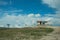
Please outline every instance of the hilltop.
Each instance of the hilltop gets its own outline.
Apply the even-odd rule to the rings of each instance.
[[[25,28],[4,28],[0,29],[0,40],[35,40],[40,39],[44,36],[48,36],[46,35],[54,31],[54,29],[50,28],[40,28],[42,27],[33,28],[29,27],[31,28],[27,27]]]

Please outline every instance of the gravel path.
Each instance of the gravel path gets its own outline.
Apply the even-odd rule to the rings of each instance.
[[[54,30],[55,31],[51,33],[46,36],[45,36],[39,40],[60,40],[60,27],[55,27]]]

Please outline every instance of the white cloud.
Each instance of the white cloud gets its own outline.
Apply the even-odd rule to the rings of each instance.
[[[35,14],[36,17],[40,17],[42,15],[39,14]]]
[[[42,0],[43,2],[44,3],[49,5],[50,7],[57,8],[59,9],[60,7],[60,0]]]
[[[35,14],[32,13],[28,14],[28,17],[33,17],[34,15]]]
[[[42,16],[36,17],[36,15],[38,15],[38,14],[34,14],[32,13],[32,17],[31,14],[28,14],[28,15],[22,15],[22,14],[20,14],[21,15],[15,16],[14,14],[13,15],[9,15],[7,13],[5,13],[5,16],[0,19],[0,25],[2,27],[6,26],[7,27],[7,25],[6,24],[11,24],[11,26],[10,27],[18,28],[17,27],[21,28],[21,27],[24,27],[27,26],[28,27],[28,26],[31,26],[36,24],[37,20],[48,21],[48,24],[51,24],[54,25],[54,24],[60,24],[60,19],[59,18],[53,18],[56,17],[57,15],[52,15],[52,16],[54,16],[54,17],[50,17],[51,15],[49,14],[48,15],[50,15],[50,16],[41,17]],[[40,14],[39,15],[40,15]]]
[[[41,1],[45,4],[48,4],[50,7],[55,8],[57,9],[56,14],[52,15],[54,14],[48,14],[45,16],[49,17],[49,16],[54,18],[52,19],[51,19],[50,23],[54,25],[60,25],[60,20],[59,22],[60,18],[60,0],[43,0]]]
[[[21,15],[21,14],[17,16],[14,15],[9,15],[7,14],[5,15],[5,17],[3,17],[0,19],[0,25],[5,25],[5,26],[8,26],[6,24],[11,24],[11,28],[13,26],[13,27],[24,27],[24,26],[31,26],[31,25],[34,25],[36,22],[39,19],[35,17],[35,14],[33,14],[33,15],[32,14],[28,14],[28,15]],[[20,26],[18,26],[19,24]],[[32,16],[31,16],[32,15]],[[34,17],[33,17],[34,16]]]
[[[47,19],[45,18],[46,20],[50,20],[48,21],[48,24],[50,24],[50,25],[57,25],[60,26],[60,16],[59,16],[60,15],[59,13],[56,13],[56,14],[48,14],[44,16],[48,17]],[[50,18],[49,17],[50,17]]]
[[[58,18],[54,18],[49,22],[53,25],[55,25],[60,26],[60,19]]]

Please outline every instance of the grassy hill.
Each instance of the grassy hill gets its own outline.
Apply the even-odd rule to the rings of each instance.
[[[52,28],[43,28],[37,27],[39,28],[0,28],[0,40],[35,40],[40,39],[44,36],[45,36],[50,33],[54,31]]]

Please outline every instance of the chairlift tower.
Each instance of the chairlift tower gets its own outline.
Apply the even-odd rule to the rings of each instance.
[[[10,28],[10,24],[7,24],[8,28]]]

